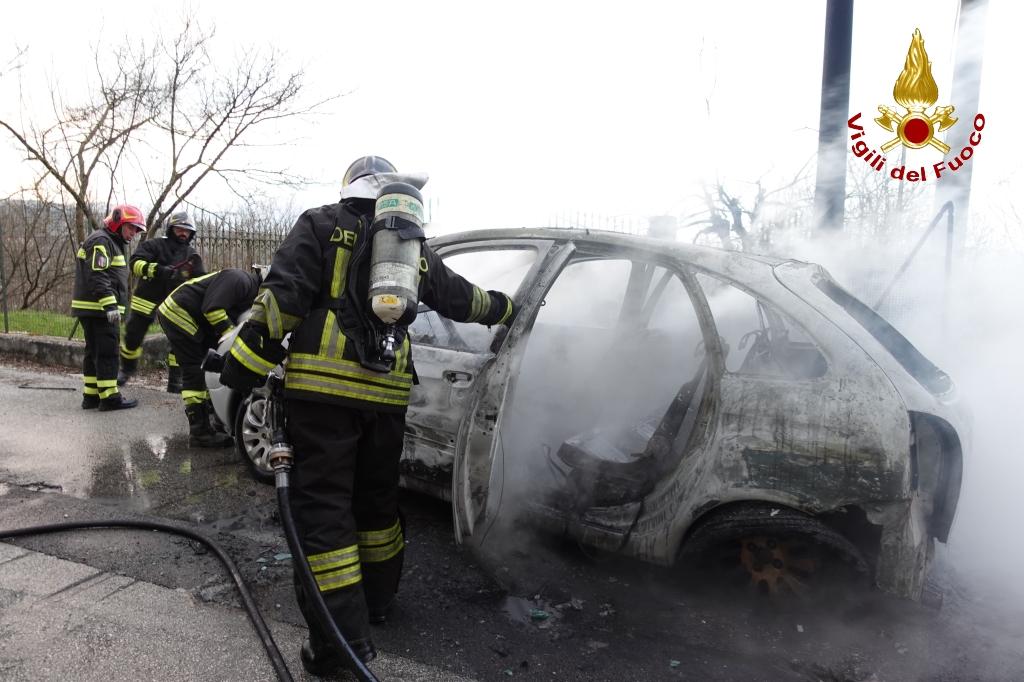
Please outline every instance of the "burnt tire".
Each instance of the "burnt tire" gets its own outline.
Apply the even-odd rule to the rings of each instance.
[[[785,506],[759,502],[747,502],[720,506],[701,517],[690,532],[680,553],[682,569],[704,580],[729,588],[746,591],[758,597],[767,597],[780,606],[802,604],[842,593],[855,595],[867,586],[870,573],[868,565],[859,549],[845,536],[816,518]]]
[[[275,485],[275,475],[273,469],[268,466],[266,458],[271,446],[271,436],[266,413],[267,401],[264,396],[254,393],[241,402],[235,415],[234,426],[236,449],[245,468],[257,482],[270,485]]]

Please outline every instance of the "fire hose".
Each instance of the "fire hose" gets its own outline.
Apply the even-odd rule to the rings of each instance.
[[[273,427],[273,442],[268,458],[274,469],[280,517],[293,559],[293,570],[297,571],[305,593],[310,596],[310,605],[332,645],[346,660],[346,666],[360,682],[378,682],[377,678],[355,654],[330,615],[298,540],[297,530],[291,511],[289,495],[289,478],[293,457],[284,424],[284,411],[282,400],[273,400],[271,415]],[[123,528],[159,531],[182,536],[201,543],[213,551],[227,569],[238,588],[245,609],[281,682],[294,682],[290,672],[237,566],[220,544],[191,530],[160,522],[129,520],[95,520],[44,525],[0,531],[0,540],[72,530],[107,528]],[[272,373],[268,379],[272,395],[281,396],[280,380]]]

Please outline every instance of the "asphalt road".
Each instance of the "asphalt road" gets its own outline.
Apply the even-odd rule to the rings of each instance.
[[[408,522],[406,566],[395,613],[387,625],[374,631],[378,648],[429,668],[479,680],[518,678],[541,680],[821,680],[839,682],[873,680],[1016,680],[1024,673],[1024,607],[998,593],[983,593],[939,555],[933,586],[945,592],[945,606],[938,612],[875,592],[841,595],[812,606],[773,607],[751,601],[744,595],[711,590],[692,576],[615,557],[593,560],[574,546],[519,528],[489,540],[482,555],[455,546],[448,504],[406,492],[401,501]],[[291,563],[277,517],[273,488],[251,482],[232,450],[189,449],[181,399],[161,391],[163,376],[147,374],[124,391],[142,402],[136,410],[107,414],[80,410],[79,380],[65,370],[9,363],[0,364],[0,528],[96,518],[152,518],[177,520],[219,539],[239,564],[264,614],[279,628],[304,626],[291,592]],[[183,591],[199,602],[234,606],[238,600],[217,560],[191,542],[162,534],[103,530],[22,539],[17,546],[164,588]],[[544,620],[530,617],[534,608],[549,614]]]

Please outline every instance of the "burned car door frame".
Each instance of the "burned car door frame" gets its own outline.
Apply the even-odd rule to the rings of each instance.
[[[536,319],[536,312],[558,277],[571,264],[597,260],[631,261],[634,265],[620,315],[633,315],[632,324],[645,324],[650,318],[650,308],[665,287],[655,284],[658,294],[647,298],[647,292],[655,267],[662,267],[666,270],[665,278],[677,276],[685,289],[693,308],[708,355],[703,390],[694,423],[678,456],[671,463],[653,457],[619,466],[607,466],[596,475],[612,477],[620,475],[635,479],[636,493],[621,504],[567,510],[541,505],[530,505],[553,530],[564,532],[571,526],[570,534],[581,542],[616,551],[624,547],[645,508],[662,517],[668,504],[668,495],[651,496],[658,488],[665,475],[706,445],[708,430],[716,402],[719,379],[724,370],[723,353],[712,323],[710,310],[699,285],[685,262],[665,255],[658,251],[586,242],[576,244],[576,250],[549,264],[534,287],[529,308],[525,307],[510,335],[517,337],[503,348],[509,353],[508,364],[512,371],[511,385],[501,385],[502,394],[492,393],[487,403],[494,421],[484,444],[491,447],[487,456],[471,442],[456,454],[457,470],[464,457],[467,462],[465,475],[456,477],[455,483],[473,486],[474,491],[500,490],[504,484],[500,468],[494,465],[502,444],[493,445],[493,431],[500,429],[503,407],[514,398],[516,375],[530,339],[523,343],[518,340],[530,331]],[[480,538],[473,538],[473,529],[496,516],[499,495],[489,495],[489,504],[478,504],[472,527],[456,512],[457,527],[463,541],[479,542]],[[643,476],[645,470],[659,472],[654,478]],[[478,469],[470,470],[469,463],[478,461]],[[646,265],[646,271],[637,269],[636,265]]]
[[[443,259],[467,253],[510,250],[533,250],[536,257],[513,297],[522,312],[512,328],[498,327],[486,351],[465,347],[446,347],[413,339],[415,361],[420,384],[414,387],[407,424],[402,480],[405,487],[441,497],[452,502],[457,540],[462,538],[461,528],[472,534],[474,521],[486,505],[490,467],[487,460],[493,460],[493,438],[500,406],[508,380],[509,349],[519,337],[535,303],[534,290],[552,263],[567,258],[573,249],[571,244],[556,246],[554,240],[535,239],[475,240],[436,244],[435,250]],[[469,475],[484,468],[487,475]],[[458,455],[467,451],[474,453],[469,458]],[[484,481],[474,487],[473,480]],[[449,464],[451,480],[447,480]]]

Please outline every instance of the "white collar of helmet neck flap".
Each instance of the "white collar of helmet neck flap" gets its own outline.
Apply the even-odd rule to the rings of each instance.
[[[340,196],[341,200],[353,198],[375,200],[380,189],[389,184],[399,182],[409,184],[421,190],[428,180],[428,173],[380,173],[362,177],[342,188]]]

